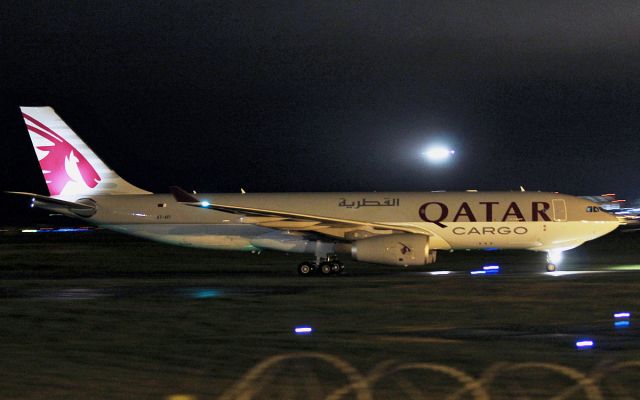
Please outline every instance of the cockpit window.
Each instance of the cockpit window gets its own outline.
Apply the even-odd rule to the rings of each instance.
[[[586,208],[586,212],[590,213],[593,212],[593,208],[595,207],[591,206],[587,206]]]
[[[589,213],[598,212],[602,211],[600,207],[594,206],[587,206],[585,211]]]

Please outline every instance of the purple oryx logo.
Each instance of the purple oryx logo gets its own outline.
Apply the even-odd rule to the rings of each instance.
[[[45,178],[50,194],[55,196],[61,194],[66,185],[71,182],[86,186],[88,188],[93,188],[102,180],[93,167],[79,151],[58,134],[44,124],[23,112],[23,116],[28,130],[46,140],[47,144],[35,146],[36,149],[46,153],[43,157],[38,153],[39,162]]]

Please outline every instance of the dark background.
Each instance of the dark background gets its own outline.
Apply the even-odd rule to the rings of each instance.
[[[309,2],[97,1],[3,1],[0,5],[0,126],[5,145],[0,163],[0,189],[48,193],[17,106],[22,105],[51,105],[115,171],[135,185],[156,192],[166,192],[169,184],[206,192],[262,191],[483,190],[541,190],[586,195],[615,192],[631,200],[639,198],[640,66],[640,3],[579,1],[532,2],[508,1]],[[0,225],[45,217],[28,210],[27,201],[2,195]],[[444,140],[458,151],[449,166],[433,167],[419,155],[433,139]]]

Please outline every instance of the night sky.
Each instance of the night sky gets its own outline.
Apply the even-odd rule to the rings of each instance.
[[[166,192],[170,184],[205,192],[236,192],[242,187],[251,192],[312,191],[346,191],[517,190],[521,184],[528,190],[558,191],[582,196],[613,191],[628,199],[640,198],[640,2],[548,1],[285,2],[159,1],[4,1],[0,3],[1,123],[4,156],[0,158],[0,189],[48,193],[17,106],[22,105],[50,105],[118,173],[133,184],[155,192]],[[438,167],[428,165],[419,155],[432,140],[442,140],[457,150],[450,164]],[[1,196],[1,225],[33,216],[25,200]]]

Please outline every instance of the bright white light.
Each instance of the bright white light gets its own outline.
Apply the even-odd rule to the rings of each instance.
[[[569,271],[565,270],[565,271],[544,272],[540,274],[542,274],[555,277],[560,277],[570,275],[587,274],[591,274],[604,273],[608,271],[594,270],[579,270]]]
[[[444,270],[445,271],[431,271],[430,274],[433,275],[447,275],[452,273],[452,271],[448,271]]]
[[[614,318],[630,318],[631,314],[628,312],[617,312],[619,313],[614,313]]]
[[[210,203],[206,201],[202,201],[201,204],[202,207],[209,207],[210,205]]]
[[[563,258],[563,253],[560,251],[552,251],[548,253],[548,258],[549,262],[553,263],[553,264],[557,265],[561,263]]]
[[[296,327],[293,331],[297,334],[308,334],[312,332],[314,330],[310,327],[304,326],[302,327]]]
[[[590,348],[594,346],[594,342],[591,340],[582,340],[576,342],[576,347],[579,348]]]
[[[436,163],[440,163],[445,161],[449,159],[455,152],[455,151],[445,146],[437,145],[438,146],[433,146],[427,149],[423,154],[429,162]]]

